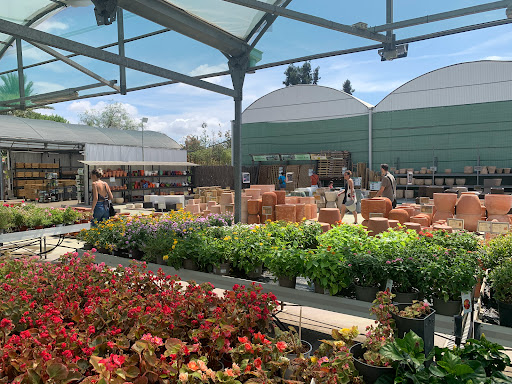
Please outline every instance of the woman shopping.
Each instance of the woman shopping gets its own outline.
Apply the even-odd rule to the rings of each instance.
[[[107,183],[101,180],[103,173],[102,168],[97,168],[99,169],[94,169],[91,173],[92,186],[93,202],[92,201],[93,215],[92,226],[94,226],[99,222],[109,219],[110,216],[109,211],[109,200],[112,201],[113,200],[113,196],[109,186]]]
[[[348,169],[344,174],[344,178],[345,182],[344,189],[339,192],[338,197],[344,192],[344,196],[342,204],[340,208],[341,214],[341,222],[347,209],[349,211],[354,215],[354,223],[357,224],[357,213],[356,209],[357,203],[354,187],[354,182],[351,178],[352,172]]]

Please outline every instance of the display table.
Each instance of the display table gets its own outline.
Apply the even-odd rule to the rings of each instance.
[[[146,196],[147,199],[149,197],[150,202],[154,204],[156,207],[159,203],[172,204],[182,204],[183,207],[185,207],[185,196],[183,195],[149,195],[151,196]]]

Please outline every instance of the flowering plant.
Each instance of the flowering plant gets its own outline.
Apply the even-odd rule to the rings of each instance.
[[[398,312],[398,316],[409,318],[422,318],[433,312],[430,306],[427,302],[421,301],[413,300],[412,304],[406,307],[402,310]]]

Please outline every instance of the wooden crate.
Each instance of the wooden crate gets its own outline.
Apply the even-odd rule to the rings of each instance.
[[[21,169],[25,168],[25,163],[21,163],[21,162],[19,163],[15,163],[15,166],[17,169],[21,168]]]

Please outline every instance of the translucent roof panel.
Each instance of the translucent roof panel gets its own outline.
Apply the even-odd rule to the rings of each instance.
[[[229,3],[222,0],[164,0],[167,2],[235,36],[245,40],[249,36],[251,32],[261,19],[265,16],[265,12],[259,11],[249,8]],[[262,2],[275,5],[281,2],[281,0],[259,0]]]

